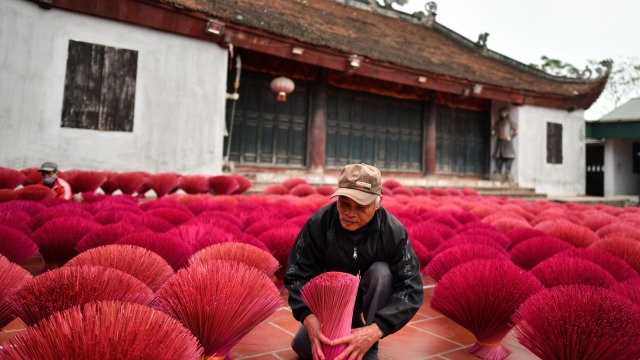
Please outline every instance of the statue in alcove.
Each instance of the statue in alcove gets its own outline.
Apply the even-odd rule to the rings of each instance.
[[[493,154],[496,166],[494,172],[496,174],[503,174],[503,164],[505,168],[505,175],[510,175],[512,163],[516,156],[513,144],[513,139],[517,134],[517,127],[511,119],[507,107],[500,110],[499,118],[492,124],[492,136],[496,136],[495,148]]]

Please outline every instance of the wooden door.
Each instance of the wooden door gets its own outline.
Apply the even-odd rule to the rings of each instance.
[[[489,136],[490,126],[488,114],[482,112],[439,106],[437,110],[436,129],[436,172],[443,174],[456,174],[483,175],[487,172],[489,160]]]
[[[604,196],[604,143],[588,143],[586,147],[586,194],[593,196]]]
[[[417,101],[409,101],[335,88],[329,88],[327,99],[326,151],[325,162],[327,168],[340,168],[346,164],[364,162],[375,166],[383,170],[418,172],[422,170],[422,156],[423,104]]]
[[[305,167],[306,161],[307,127],[309,115],[309,104],[308,83],[300,81],[295,81],[295,91],[288,95],[286,102],[276,102],[276,95],[270,88],[270,82],[276,76],[247,71],[243,71],[239,92],[241,97],[237,101],[231,136],[231,149],[229,159],[237,164],[248,165],[261,165],[289,167]],[[227,128],[229,130],[233,101],[227,101]],[[225,151],[227,144],[228,138],[225,138]]]

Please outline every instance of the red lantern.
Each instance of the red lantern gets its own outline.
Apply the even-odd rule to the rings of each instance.
[[[270,85],[271,89],[277,94],[277,101],[282,102],[286,101],[286,95],[292,92],[295,87],[294,83],[291,79],[284,77],[278,77],[273,79]]]

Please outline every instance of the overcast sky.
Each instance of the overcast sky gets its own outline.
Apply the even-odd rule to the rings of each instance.
[[[489,32],[487,46],[492,50],[527,64],[533,63],[541,64],[540,57],[544,55],[570,63],[582,70],[586,66],[588,60],[618,59],[622,57],[635,57],[640,61],[640,0],[612,0],[606,1],[584,0],[538,0],[532,1],[518,0],[436,0],[437,8],[436,21],[471,40],[476,41],[480,33]],[[425,0],[409,0],[409,4],[402,8],[405,12],[424,11]],[[588,119],[595,119],[601,117],[602,106],[597,103],[584,115]]]

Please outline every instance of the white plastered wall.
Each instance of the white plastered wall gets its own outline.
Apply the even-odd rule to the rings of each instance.
[[[515,144],[517,156],[517,163],[513,165],[518,168],[514,173],[514,178],[520,187],[535,188],[536,192],[554,196],[573,196],[585,194],[586,174],[586,155],[584,110],[569,111],[531,106],[511,107],[512,118],[518,123],[518,140]],[[552,164],[547,162],[547,123],[562,124],[562,146],[563,160],[561,164]]]
[[[44,10],[31,2],[20,0],[2,0],[0,4],[0,145],[0,166],[19,169],[38,166],[44,161],[56,161],[62,169],[95,169],[100,170],[193,173],[213,174],[220,173],[222,165],[227,59],[227,52],[216,44],[122,23],[55,9]],[[79,41],[137,51],[138,57],[134,121],[133,132],[111,132],[60,127],[69,40]]]
[[[606,139],[604,147],[604,196],[631,195],[640,195],[640,174],[633,174],[633,142],[630,140],[618,140]]]

